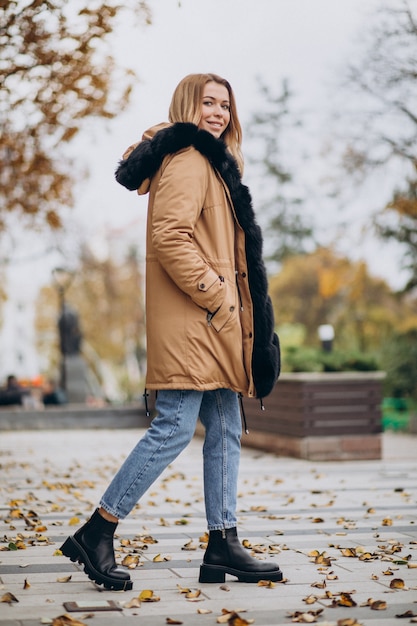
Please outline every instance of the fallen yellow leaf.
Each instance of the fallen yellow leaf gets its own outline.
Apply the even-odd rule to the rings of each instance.
[[[142,602],[156,602],[160,601],[160,597],[156,596],[154,596],[154,594],[152,590],[143,590],[140,594],[138,599]]]
[[[0,598],[0,602],[8,603],[10,603],[8,604],[20,602],[19,601],[11,592],[7,592]]]

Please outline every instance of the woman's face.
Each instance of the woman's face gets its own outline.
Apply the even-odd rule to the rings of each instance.
[[[226,129],[230,121],[230,103],[228,90],[224,85],[211,81],[204,86],[201,117],[198,127],[209,132],[216,138],[220,138]]]

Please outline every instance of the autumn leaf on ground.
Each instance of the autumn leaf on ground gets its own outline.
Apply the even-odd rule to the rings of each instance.
[[[382,526],[392,526],[393,524],[393,522],[391,518],[384,518],[382,521]]]
[[[260,580],[259,582],[258,580],[257,586],[269,588],[274,588],[276,585],[273,581],[269,580]]]
[[[127,567],[130,569],[135,569],[139,564],[139,556],[137,555],[126,555],[122,561],[122,565]]]
[[[310,558],[314,559],[313,563],[320,565],[330,566],[331,564],[331,557],[329,557],[325,551],[320,553],[320,552],[316,550],[312,550],[308,555]]]
[[[317,588],[321,589],[326,588],[326,583],[325,580],[322,581],[313,582],[310,587]]]
[[[374,601],[370,604],[370,608],[373,610],[386,610],[387,606],[387,604],[385,601],[377,600],[375,601]]]
[[[47,531],[47,527],[45,525],[35,526],[35,532],[37,533],[41,533]]]
[[[75,516],[71,518],[68,523],[69,526],[74,526],[79,524],[80,523],[80,519],[76,516]]]
[[[141,604],[139,597],[134,597],[129,601],[124,604],[124,608],[140,608]]]
[[[358,621],[354,618],[345,618],[343,619],[339,619],[337,622],[337,626],[363,626],[361,623],[357,622]]]
[[[360,605],[361,607],[368,606],[372,609],[375,610],[384,610],[387,608],[387,604],[385,601],[377,600],[372,599],[374,598],[369,598],[366,602]]]
[[[405,585],[404,580],[399,578],[396,578],[390,581],[390,588],[393,589],[407,589]]]
[[[317,601],[317,597],[314,595],[310,595],[304,598],[303,597],[303,602],[304,602],[309,605],[309,604],[313,604]]]
[[[201,594],[201,590],[199,589],[194,590],[196,591],[189,590],[185,593],[185,597],[188,599],[194,599],[198,598]]]
[[[367,562],[372,561],[378,559],[378,555],[367,552],[365,552],[359,556],[359,560],[362,561]]]
[[[181,549],[187,551],[192,551],[197,550],[197,545],[192,542],[194,541],[191,540],[185,544],[183,545]]]
[[[166,619],[166,623],[172,625],[180,625],[184,622],[177,620],[167,617]]]
[[[143,602],[156,602],[160,601],[160,597],[156,596],[154,596],[154,594],[152,590],[143,590],[138,596],[140,601]]]
[[[68,575],[70,576],[61,577],[57,578],[57,582],[62,583],[67,583],[72,580],[72,575]]]
[[[198,614],[211,614],[212,612],[212,610],[202,608],[198,608],[197,611]]]
[[[399,618],[412,618],[417,617],[417,613],[415,613],[411,610],[407,610],[405,613],[401,614],[398,614],[394,617]]]
[[[235,611],[229,611],[226,609],[222,609],[222,615],[217,618],[217,623],[227,624],[230,626],[246,626],[255,622],[251,619],[247,620],[243,618]]]
[[[135,537],[135,540],[141,541],[142,543],[147,544],[157,544],[158,542],[159,541],[150,535],[141,535],[137,537]]]
[[[172,560],[170,556],[161,556],[161,554],[157,554],[153,559],[153,562],[164,562]]]
[[[11,542],[8,544],[8,548],[10,551],[23,550],[27,548],[26,544],[21,540],[17,540],[13,542]]]
[[[342,555],[346,557],[357,557],[356,549],[354,548],[342,548],[341,551]]]
[[[27,579],[25,579],[24,582],[23,589],[29,589],[31,586]]]
[[[7,592],[0,598],[0,602],[8,603],[10,603],[8,604],[20,602],[19,601],[11,592]]]
[[[300,611],[296,611],[293,613],[289,614],[293,622],[304,623],[312,623],[317,621],[318,616],[322,613],[324,609],[322,607],[321,609],[308,611],[306,612]]]
[[[353,607],[357,606],[357,604],[353,598],[352,598],[350,593],[344,592],[342,592],[339,598],[334,600],[335,605],[340,606],[349,607]]]
[[[67,614],[63,614],[63,615],[57,617],[53,619],[52,624],[52,626],[88,626],[83,622],[78,620],[78,619]]]

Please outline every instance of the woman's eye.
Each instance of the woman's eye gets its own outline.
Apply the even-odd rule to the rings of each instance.
[[[203,101],[203,105],[207,106],[211,106],[212,102],[210,101]]]
[[[226,104],[221,106],[223,107],[222,108],[225,110],[230,111],[230,106]]]

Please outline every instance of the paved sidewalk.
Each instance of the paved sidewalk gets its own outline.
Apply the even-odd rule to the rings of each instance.
[[[86,520],[110,479],[143,430],[65,431],[1,432],[0,437],[0,600],[0,626],[64,625],[115,626],[182,624],[189,626],[215,625],[225,609],[236,612],[243,621],[231,618],[224,623],[263,626],[292,623],[292,618],[329,625],[352,617],[352,624],[383,626],[408,624],[417,610],[417,435],[384,434],[384,460],[320,463],[279,457],[244,448],[240,475],[239,534],[260,558],[277,560],[287,581],[270,586],[239,583],[232,576],[223,584],[198,584],[199,565],[203,554],[201,543],[205,530],[204,507],[202,493],[201,440],[196,438],[185,452],[171,465],[129,517],[119,525],[117,546],[124,545],[117,558],[138,557],[139,565],[130,572],[135,585],[131,592],[98,591],[79,568],[64,557],[54,554],[66,537],[77,529],[72,519]],[[93,608],[110,600],[123,610],[100,613]],[[69,613],[62,604],[73,601],[88,607],[78,613]],[[136,601],[143,590],[152,590],[154,602]],[[410,611],[408,620],[395,617]]]

